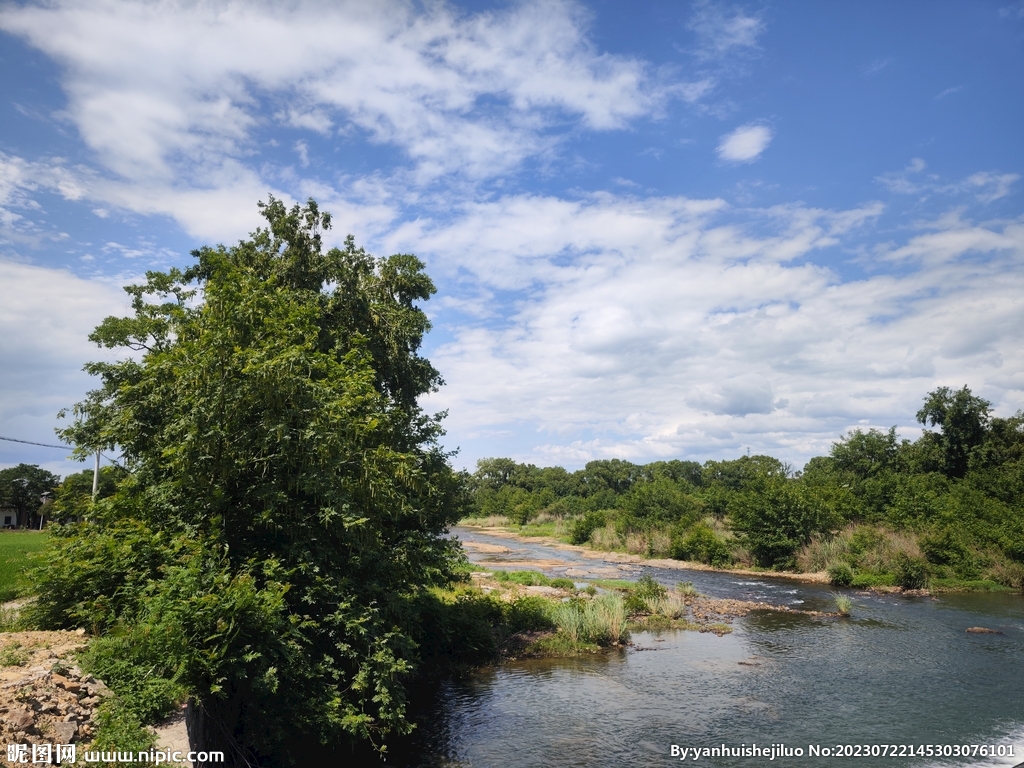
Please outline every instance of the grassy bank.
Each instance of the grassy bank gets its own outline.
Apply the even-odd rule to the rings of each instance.
[[[27,554],[40,551],[45,547],[48,533],[36,531],[1,531],[0,536],[0,603],[12,600],[20,596],[21,576],[28,562]]]
[[[829,536],[817,534],[798,551],[792,568],[769,568],[757,565],[738,539],[724,532],[724,524],[718,522],[716,535],[730,556],[714,565],[705,561],[674,558],[671,548],[664,543],[672,541],[670,527],[621,537],[611,525],[594,531],[583,543],[573,536],[574,519],[547,519],[543,512],[537,519],[518,526],[507,517],[467,518],[461,524],[506,532],[523,537],[541,537],[598,551],[628,554],[647,559],[678,559],[681,565],[723,572],[747,572],[795,576],[826,573],[831,585],[863,589],[879,588],[884,589],[927,590],[933,592],[1015,592],[1021,590],[1020,566],[978,551],[968,576],[960,577],[953,565],[930,563],[924,555],[919,535],[909,531],[895,531],[883,525],[853,524]],[[713,521],[707,521],[708,528],[714,530]]]

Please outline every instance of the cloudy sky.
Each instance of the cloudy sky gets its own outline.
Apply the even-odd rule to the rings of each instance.
[[[125,311],[123,285],[148,270],[188,264],[195,246],[236,242],[260,223],[255,203],[270,194],[292,201],[314,197],[335,216],[337,242],[350,232],[373,253],[414,252],[425,260],[439,292],[426,306],[435,325],[425,349],[448,383],[424,404],[449,411],[446,442],[461,467],[489,455],[576,468],[591,459],[729,458],[748,451],[772,453],[798,467],[851,428],[897,425],[906,438],[920,433],[913,417],[925,393],[939,385],[969,386],[1007,416],[1024,406],[1024,2],[943,2],[618,2],[142,2],[54,0],[0,4],[0,436],[53,443],[57,410],[74,403],[91,386],[80,366],[100,355],[85,336],[104,316]],[[59,451],[0,441],[0,465],[36,462],[62,474],[79,469]]]

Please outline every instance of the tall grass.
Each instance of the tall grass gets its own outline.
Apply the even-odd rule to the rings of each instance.
[[[678,619],[684,617],[686,610],[686,605],[683,596],[677,593],[673,592],[662,596],[647,597],[644,601],[650,614],[654,616],[662,616],[672,619]]]
[[[592,625],[596,633],[605,638],[611,644],[618,644],[627,638],[627,632],[625,628],[627,617],[627,613],[624,601],[620,596],[612,594],[605,594],[596,598],[588,604],[593,616]]]
[[[698,597],[699,593],[693,583],[689,581],[676,583],[676,592],[683,597]]]
[[[852,609],[852,601],[849,596],[839,593],[832,593],[837,612],[842,616],[850,616]]]
[[[623,541],[616,530],[615,525],[610,523],[603,528],[595,529],[591,534],[590,541],[594,548],[601,550],[615,550],[623,548]]]
[[[574,643],[591,643],[603,646],[621,643],[627,636],[626,629],[627,612],[622,598],[617,595],[606,594],[588,601],[576,600],[553,604],[551,610],[551,618],[560,632]]]
[[[845,563],[859,570],[880,573],[896,573],[902,561],[922,561],[923,555],[916,536],[912,533],[884,528],[853,524],[830,537],[815,534],[797,555],[798,566],[805,572],[827,571]]]

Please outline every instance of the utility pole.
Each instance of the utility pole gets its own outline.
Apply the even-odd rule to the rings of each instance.
[[[95,502],[98,492],[98,485],[100,465],[100,450],[97,448],[95,455],[94,475],[92,489],[92,498]]]

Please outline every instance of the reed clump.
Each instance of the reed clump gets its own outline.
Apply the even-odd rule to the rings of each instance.
[[[847,595],[839,593],[832,593],[833,598],[837,613],[841,616],[850,616],[852,611],[852,599]]]
[[[592,644],[600,646],[619,645],[629,638],[626,628],[627,613],[624,601],[619,595],[605,594],[590,600],[579,598],[552,604],[551,618],[559,631],[575,644]]]

